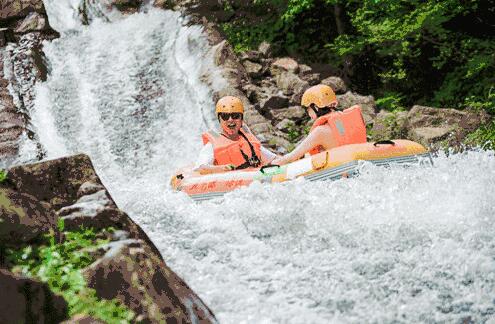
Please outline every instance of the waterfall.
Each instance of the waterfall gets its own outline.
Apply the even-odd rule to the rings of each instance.
[[[303,179],[275,185],[257,183],[226,195],[224,199],[197,204],[183,194],[172,192],[167,183],[174,170],[194,161],[201,147],[200,133],[215,125],[211,89],[201,81],[204,73],[214,73],[211,55],[201,27],[186,27],[178,13],[153,9],[126,17],[94,18],[88,27],[80,22],[78,1],[44,0],[51,24],[61,32],[61,38],[45,44],[43,49],[50,66],[47,82],[37,84],[35,103],[30,112],[31,122],[48,159],[83,152],[90,156],[101,179],[120,207],[142,226],[160,250],[169,266],[183,278],[211,308],[221,323],[430,322],[461,322],[468,317],[475,322],[483,322],[494,316],[495,266],[495,160],[493,152],[480,150],[447,156],[442,154],[434,159],[434,167],[425,168],[420,166],[381,168],[363,162],[360,177],[332,182],[308,182]]]

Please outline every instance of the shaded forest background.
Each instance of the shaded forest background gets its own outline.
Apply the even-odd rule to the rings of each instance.
[[[258,0],[240,1],[223,1],[222,15],[219,22],[223,31],[237,52],[255,49],[263,41],[271,42],[278,56],[289,55],[308,63],[330,66],[334,69],[333,73],[343,78],[353,91],[374,96],[378,107],[392,111],[408,109],[414,104],[438,107],[483,110],[495,116],[495,0],[430,0],[426,1],[374,0]],[[480,129],[475,135],[480,140],[495,140],[495,126],[493,122]]]

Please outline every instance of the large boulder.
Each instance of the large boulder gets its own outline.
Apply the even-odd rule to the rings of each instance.
[[[101,184],[100,180],[96,174],[91,161],[87,155],[81,154],[73,156],[27,165],[17,166],[9,169],[9,178],[14,184],[18,191],[29,194],[35,197],[39,200],[47,202],[56,210],[73,203],[77,200],[77,193],[82,184],[88,181]]]
[[[479,112],[475,111],[428,107],[416,105],[412,107],[407,116],[407,126],[411,139],[415,140],[425,145],[430,145],[436,142],[446,140],[448,145],[458,145],[466,135],[476,129],[489,120],[490,116],[484,111]]]
[[[32,12],[45,13],[44,5],[42,0],[2,0],[0,7],[0,20],[6,19],[19,18],[25,17]]]
[[[0,244],[5,244],[10,245],[23,243],[31,241],[52,230],[56,230],[56,217],[54,213],[46,208],[34,197],[28,194],[19,192],[8,188],[0,188]]]
[[[95,289],[99,298],[112,299],[117,298],[138,315],[137,321],[162,323],[160,322],[189,323],[193,322],[206,323],[217,322],[210,310],[196,295],[149,247],[144,241],[132,239],[112,242],[103,247],[106,252],[102,257],[85,269],[83,273],[90,287]]]
[[[275,81],[278,88],[286,95],[291,95],[295,93],[298,94],[302,93],[309,87],[309,83],[303,80],[297,75],[290,72],[282,72],[275,77]]]
[[[347,87],[345,83],[341,78],[335,76],[331,76],[322,80],[321,79],[321,84],[324,84],[329,86],[333,89],[336,94],[343,94],[347,92]]]
[[[283,72],[291,72],[297,74],[299,70],[299,66],[297,62],[293,59],[289,57],[283,57],[285,58],[280,58],[275,60],[271,65],[270,68],[270,72],[273,77],[274,75],[274,77]]]
[[[35,31],[43,31],[49,29],[48,21],[46,16],[36,12],[32,12],[27,16],[23,20],[19,22],[15,28],[14,32],[18,34],[22,34]]]
[[[122,211],[118,209],[114,202],[110,198],[106,190],[103,188],[96,192],[84,195],[77,200],[74,204],[61,208],[57,213],[60,218],[64,220],[65,229],[70,230],[75,230],[81,226],[95,228],[93,229],[99,230],[117,225],[121,228],[129,229],[132,225],[128,223],[128,217]]]
[[[67,318],[67,312],[68,306],[65,300],[60,296],[54,294],[50,290],[47,284],[31,279],[25,278],[14,274],[4,269],[0,269],[0,285],[1,289],[0,298],[0,323],[58,323]]]

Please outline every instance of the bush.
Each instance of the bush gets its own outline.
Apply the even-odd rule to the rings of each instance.
[[[44,244],[39,246],[29,245],[17,250],[6,249],[6,261],[13,266],[12,271],[35,278],[47,283],[52,291],[62,295],[69,305],[69,315],[86,314],[110,323],[130,322],[134,317],[133,312],[129,310],[118,301],[99,299],[94,289],[88,288],[82,274],[82,269],[91,264],[94,260],[88,251],[109,242],[108,240],[98,239],[92,229],[79,229],[81,230],[65,232],[65,238],[64,242],[56,243],[54,233],[46,235]],[[59,222],[59,229],[63,229],[63,222]]]

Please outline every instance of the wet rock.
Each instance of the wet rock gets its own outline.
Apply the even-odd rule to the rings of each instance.
[[[82,183],[77,192],[77,198],[80,198],[87,195],[90,195],[105,189],[101,184],[89,181]]]
[[[338,77],[332,76],[321,80],[320,84],[324,84],[330,86],[334,91],[337,94],[343,94],[347,92],[347,86],[346,86],[344,81],[340,78]]]
[[[320,74],[318,73],[311,73],[313,74],[309,74],[301,76],[301,79],[307,82],[311,86],[321,83],[320,80]]]
[[[239,62],[236,55],[233,50],[229,43],[225,39],[223,41],[216,45],[212,48],[214,55],[214,63],[218,66],[225,68],[237,69],[244,70],[243,66]]]
[[[196,320],[201,323],[211,323],[216,321],[213,315],[210,311],[183,281],[168,268],[163,261],[152,252],[147,244],[139,240],[127,240],[109,243],[104,247],[107,251],[104,256],[85,269],[83,273],[88,282],[88,286],[96,290],[97,294],[100,298],[110,299],[117,298],[138,315],[137,319],[144,322],[166,322],[187,323]]]
[[[92,163],[87,155],[81,154],[73,156],[33,164],[17,166],[9,169],[9,177],[15,185],[18,191],[29,194],[40,200],[50,203],[53,209],[57,210],[65,206],[73,204],[77,199],[77,193],[82,184],[88,181],[101,184],[94,170]]]
[[[26,17],[31,12],[45,13],[43,2],[43,0],[2,0],[1,8],[0,13],[0,20],[6,19]]]
[[[280,58],[276,60],[271,64],[270,68],[270,72],[272,76],[276,76],[281,73],[284,72],[291,72],[297,74],[299,69],[298,63],[293,59],[288,57],[284,57],[286,58]]]
[[[0,323],[57,323],[67,318],[67,312],[68,306],[65,300],[61,297],[51,292],[47,284],[35,280],[22,277],[14,274],[4,269],[0,269],[0,286],[2,290],[0,300]]]
[[[53,212],[47,209],[34,197],[26,193],[21,193],[12,189],[4,188],[0,188],[0,243],[9,245],[29,242],[40,237],[41,235],[46,234],[51,230],[55,231],[56,227],[56,218]]]
[[[284,95],[291,95],[295,93],[300,93],[307,89],[309,86],[308,82],[302,80],[295,74],[288,72],[282,72],[275,77],[275,81],[278,88],[283,91]]]
[[[255,78],[259,77],[262,73],[263,67],[261,64],[256,63],[246,60],[248,61],[244,61],[243,64],[245,68],[247,73],[250,77]]]
[[[64,207],[57,212],[59,217],[64,220],[65,228],[67,230],[76,230],[81,226],[95,228],[93,229],[99,230],[113,226],[127,224],[124,228],[128,228],[127,216],[117,208],[113,201],[110,200],[105,189],[103,189],[95,193],[83,196],[80,198],[72,205]]]
[[[289,103],[289,99],[281,94],[273,94],[260,100],[259,99],[260,107],[261,111],[268,111],[274,109],[278,109],[287,107]]]
[[[15,33],[22,34],[35,31],[43,31],[48,29],[47,17],[43,15],[36,12],[31,12],[26,18],[18,24],[14,31]]]
[[[0,49],[0,158],[1,164],[6,163],[3,167],[7,166],[17,157],[19,149],[19,140],[25,129],[26,125],[26,121],[23,115],[17,112],[13,99],[8,89],[9,81],[5,78],[4,71],[6,69],[4,65],[5,52]]]
[[[344,95],[336,95],[339,102],[338,108],[346,109],[354,105],[360,105],[362,110],[363,116],[366,124],[372,124],[373,120],[377,113],[377,109],[375,101],[373,96],[364,96],[347,91]]]
[[[272,54],[273,49],[272,48],[271,44],[265,41],[264,41],[259,45],[258,50],[264,57],[270,57]]]

